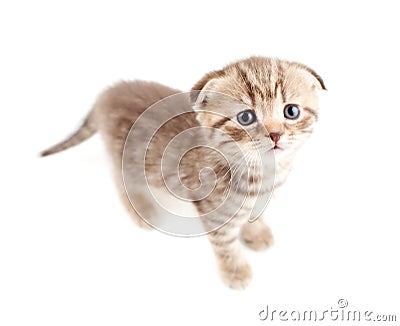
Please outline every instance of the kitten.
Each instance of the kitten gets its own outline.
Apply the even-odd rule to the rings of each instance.
[[[243,254],[240,242],[255,250],[262,250],[270,246],[273,240],[270,229],[259,216],[264,208],[272,191],[284,183],[291,167],[294,154],[310,135],[318,116],[318,102],[317,91],[326,89],[323,81],[313,70],[302,64],[262,57],[252,57],[228,65],[222,69],[206,74],[193,88],[191,93],[186,93],[152,82],[137,81],[120,83],[103,92],[79,129],[71,137],[43,152],[42,156],[53,154],[79,144],[98,132],[103,136],[108,151],[112,158],[118,189],[127,208],[141,226],[146,227],[152,226],[166,232],[187,236],[201,233],[191,224],[165,212],[172,219],[156,217],[158,202],[151,189],[166,189],[180,198],[191,201],[198,211],[205,232],[208,236],[216,256],[223,281],[232,288],[245,288],[252,278],[251,269]]]

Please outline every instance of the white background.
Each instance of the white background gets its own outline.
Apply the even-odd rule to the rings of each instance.
[[[3,1],[0,7],[0,58],[1,158],[0,181],[0,325],[242,325],[261,325],[257,314],[268,305],[273,309],[335,309],[339,298],[348,299],[350,309],[400,315],[399,307],[399,164],[399,65],[398,33],[400,26],[396,1],[249,1],[236,2],[198,1],[181,3],[170,1],[39,1]],[[245,291],[235,291],[225,287],[219,279],[211,249],[206,238],[182,239],[140,229],[132,222],[118,198],[105,150],[98,136],[78,147],[46,159],[37,158],[39,151],[62,139],[75,129],[103,88],[121,79],[155,80],[187,91],[204,73],[253,54],[278,57],[302,62],[312,67],[324,78],[328,91],[322,95],[319,127],[298,157],[292,174],[276,201],[268,207],[266,214],[275,235],[275,246],[263,253],[246,252],[253,268],[254,280]]]

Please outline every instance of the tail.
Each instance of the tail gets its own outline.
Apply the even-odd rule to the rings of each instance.
[[[42,157],[54,154],[65,150],[69,148],[77,145],[81,143],[95,134],[97,130],[96,129],[92,118],[93,114],[92,111],[86,118],[78,130],[65,140],[59,143],[40,153]]]

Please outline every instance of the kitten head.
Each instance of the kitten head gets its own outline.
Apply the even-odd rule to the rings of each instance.
[[[197,113],[197,119],[202,126],[216,128],[229,135],[244,152],[253,151],[274,151],[277,157],[293,153],[301,146],[311,133],[318,116],[318,102],[317,91],[326,89],[321,77],[311,69],[301,64],[269,58],[257,57],[252,57],[230,64],[221,70],[212,72],[206,75],[194,86],[191,98],[194,104],[194,108]]]

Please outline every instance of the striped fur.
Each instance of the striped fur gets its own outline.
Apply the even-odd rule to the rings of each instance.
[[[241,242],[255,250],[263,250],[273,243],[271,231],[260,217],[250,224],[247,220],[256,218],[253,208],[260,195],[272,192],[274,181],[276,189],[284,183],[291,167],[294,155],[309,136],[318,117],[318,105],[317,90],[325,89],[322,78],[311,69],[301,64],[270,58],[252,57],[228,65],[222,69],[206,74],[194,87],[190,97],[194,110],[165,123],[154,136],[145,157],[145,170],[149,183],[156,188],[164,188],[166,182],[184,185],[188,191],[200,187],[199,174],[204,167],[212,168],[217,178],[215,186],[210,195],[201,199],[192,198],[205,226],[213,230],[208,236],[216,257],[223,281],[229,286],[235,288],[245,288],[252,278],[252,271],[242,251]],[[151,198],[146,197],[136,177],[136,172],[143,164],[143,158],[130,153],[127,170],[122,176],[122,155],[129,130],[138,117],[151,105],[180,91],[156,83],[136,81],[119,83],[102,93],[80,129],[68,139],[43,152],[43,156],[59,152],[82,142],[98,131],[103,137],[114,164],[116,181],[123,201],[132,215],[142,226],[147,227],[155,213]],[[182,157],[178,179],[175,171],[168,171],[165,175],[160,173],[161,159],[165,148],[174,137],[186,130],[200,126],[212,128],[212,133],[207,134],[207,141],[219,150],[229,154],[231,162],[225,161],[211,148],[195,148]],[[253,110],[258,120],[249,126],[240,126],[236,118],[241,110]],[[275,174],[268,173],[256,153],[260,153],[275,153]],[[286,104],[298,105],[301,117],[296,120],[285,119],[283,109]],[[132,207],[128,193],[136,197],[141,207]],[[281,136],[275,144],[269,136],[272,132]],[[238,147],[244,155],[244,159],[237,159]],[[134,143],[139,149],[142,145],[139,138]],[[141,218],[138,209],[146,216],[146,222]],[[223,210],[217,210],[222,201],[225,205]],[[217,131],[230,137],[221,138]],[[230,189],[234,189],[234,196],[230,195]]]

